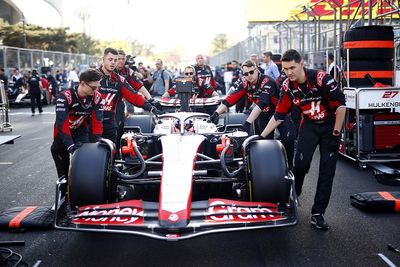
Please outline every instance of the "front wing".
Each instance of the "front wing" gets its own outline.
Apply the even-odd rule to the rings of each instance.
[[[130,200],[116,203],[93,205],[82,207],[72,213],[70,208],[64,203],[66,184],[65,180],[60,179],[57,184],[56,199],[56,205],[55,228],[65,230],[134,234],[164,240],[180,240],[211,233],[264,228],[288,226],[297,224],[297,210],[296,205],[292,200],[290,205],[278,208],[278,204],[262,202],[248,202],[225,199],[213,199],[191,202],[190,220],[177,228],[175,223],[170,226],[159,222],[159,206],[157,202],[153,202],[138,200]],[[170,221],[179,220],[179,213],[170,216]]]

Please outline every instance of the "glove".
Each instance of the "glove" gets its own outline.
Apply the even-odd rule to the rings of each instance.
[[[219,118],[219,114],[216,112],[215,112],[210,116],[209,120],[211,120],[209,121],[215,124],[218,124]]]
[[[162,115],[164,112],[160,110],[153,106],[151,110],[150,111],[151,113],[157,116],[160,115]]]
[[[248,133],[250,129],[251,125],[252,124],[247,121],[245,121],[245,123],[243,125],[243,131],[247,132]]]
[[[72,145],[67,149],[70,154],[73,154],[76,150],[82,146],[82,143],[78,142],[78,143]]]
[[[142,109],[147,111],[151,112],[151,111],[153,107],[153,105],[152,105],[147,101],[146,100],[142,107]]]
[[[162,110],[162,107],[159,101],[153,98],[152,98],[148,100],[149,103],[156,108],[160,110]]]
[[[339,134],[339,136],[335,136],[333,134],[330,138],[328,145],[328,148],[329,152],[338,152],[340,144],[341,138]]]

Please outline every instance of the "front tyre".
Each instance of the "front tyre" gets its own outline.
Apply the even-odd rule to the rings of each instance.
[[[246,150],[246,154],[248,170],[247,174],[249,183],[249,197],[250,201],[255,201],[277,203],[289,203],[291,185],[291,181],[288,177],[288,165],[285,150],[280,141],[274,140],[258,140],[248,143]]]
[[[106,203],[110,195],[110,169],[111,163],[110,150],[106,145],[98,143],[91,143],[89,144],[85,144],[74,153],[72,157],[71,164],[70,173],[68,181],[68,189],[71,208],[80,207],[85,205],[100,204]]]

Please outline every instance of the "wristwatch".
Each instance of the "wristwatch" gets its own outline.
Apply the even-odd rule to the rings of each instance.
[[[340,131],[338,130],[333,130],[333,133],[331,133],[335,136],[339,136],[340,135]]]

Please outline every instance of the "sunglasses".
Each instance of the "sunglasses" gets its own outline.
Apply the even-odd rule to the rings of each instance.
[[[255,73],[255,70],[252,70],[248,72],[244,72],[243,75],[247,77],[247,76],[252,75]]]
[[[89,84],[85,82],[85,84],[93,90],[95,90],[100,86],[94,85],[94,86]]]
[[[183,74],[187,75],[193,75],[195,73],[193,72],[187,72]]]

